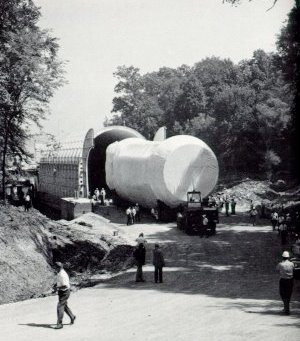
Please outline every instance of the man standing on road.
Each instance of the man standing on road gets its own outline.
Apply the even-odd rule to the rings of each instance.
[[[227,197],[225,201],[225,206],[226,216],[229,216],[229,200]]]
[[[272,211],[271,217],[271,221],[273,229],[274,232],[278,223],[278,214],[275,210],[273,213]]]
[[[94,192],[96,199],[97,202],[99,200],[100,192],[98,188],[96,188]]]
[[[289,260],[290,256],[288,251],[284,251],[282,255],[283,260],[277,265],[277,270],[279,271],[280,275],[279,288],[279,292],[284,305],[284,309],[283,311],[286,315],[290,315],[290,310],[289,306],[292,293],[293,289],[293,277],[294,263],[293,263]]]
[[[143,265],[145,265],[146,252],[145,247],[143,243],[140,243],[134,251],[133,255],[136,261],[137,268],[136,277],[136,282],[145,282],[144,278],[143,277],[143,268],[142,270]]]
[[[136,210],[134,206],[133,205],[131,209],[132,219],[132,224],[135,224],[136,220]]]
[[[61,329],[63,328],[63,324],[62,324],[64,312],[69,316],[71,321],[70,324],[74,324],[76,317],[68,306],[68,302],[67,301],[70,295],[70,288],[69,277],[65,270],[64,271],[63,264],[60,262],[56,262],[57,270],[58,270],[56,287],[57,287],[59,301],[57,307],[57,324],[56,329]]]
[[[136,214],[136,222],[140,222],[140,208],[138,203],[137,202],[135,206]]]
[[[127,226],[132,224],[132,212],[131,207],[128,207],[126,211],[127,221]]]
[[[156,243],[155,245],[155,249],[153,251],[153,258],[154,272],[154,276],[155,282],[156,284],[159,280],[159,284],[163,282],[163,268],[165,265],[164,258],[162,252],[159,247],[159,244]]]
[[[207,215],[203,215],[202,218],[202,223],[199,229],[199,237],[202,238],[203,238],[205,234],[208,237],[207,233],[208,225],[209,222],[207,217],[205,216]]]
[[[31,206],[31,198],[28,192],[25,196],[24,203],[24,207],[25,211],[29,211],[29,209]]]
[[[253,208],[251,212],[250,213],[250,219],[252,223],[253,226],[257,225],[257,216],[258,212],[257,212],[256,208]]]
[[[101,205],[104,205],[106,197],[106,192],[104,188],[102,188],[100,192],[100,197]]]
[[[234,215],[236,214],[236,210],[235,212],[236,208],[236,202],[234,198],[232,198],[231,203],[231,214]]]

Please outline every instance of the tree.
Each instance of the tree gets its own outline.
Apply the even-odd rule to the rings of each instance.
[[[132,66],[128,67],[123,66],[118,68],[114,74],[119,81],[114,89],[118,96],[113,98],[113,107],[112,112],[116,113],[113,118],[105,122],[106,125],[123,124],[137,130],[142,134],[148,138],[152,138],[162,122],[163,113],[158,103],[157,91],[155,89],[155,82],[152,82],[152,86],[150,86],[149,75],[146,77],[141,76],[138,69]]]
[[[219,161],[221,172],[242,173],[249,175],[272,175],[273,171],[284,169],[287,163],[288,155],[287,138],[289,131],[291,97],[290,92],[281,70],[278,66],[278,55],[270,53],[266,53],[262,50],[256,50],[250,60],[244,60],[236,65],[231,60],[212,57],[204,59],[190,67],[184,65],[175,69],[164,67],[158,71],[141,75],[138,70],[133,67],[127,68],[119,68],[117,74],[119,81],[116,87],[117,96],[113,101],[114,105],[113,110],[118,113],[108,124],[125,124],[142,132],[146,137],[151,138],[159,126],[163,125],[168,128],[168,135],[186,134],[198,137],[207,143],[215,152]]]
[[[300,2],[296,1],[294,7],[289,14],[288,21],[286,25],[282,29],[277,41],[277,46],[279,54],[279,65],[282,70],[284,76],[289,85],[289,89],[293,96],[293,105],[291,109],[292,119],[289,126],[290,135],[290,143],[292,147],[292,153],[291,157],[293,168],[293,172],[300,183],[300,162],[299,158],[300,134],[299,128],[300,124],[300,49]]]
[[[41,13],[31,0],[0,0],[0,143],[0,154],[2,177],[2,187],[5,201],[5,186],[7,157],[16,153],[23,155],[27,154],[24,144],[29,134],[28,127],[31,121],[39,125],[48,110],[49,99],[57,88],[63,84],[63,63],[58,60],[57,54],[59,46],[56,39],[51,36],[48,31],[39,29],[37,23]]]
[[[184,121],[193,119],[200,114],[205,112],[206,106],[206,97],[203,86],[199,80],[193,75],[184,80],[181,85],[181,93],[178,97],[174,109],[174,117],[179,123]]]

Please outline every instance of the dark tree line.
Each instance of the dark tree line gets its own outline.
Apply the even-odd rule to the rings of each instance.
[[[283,28],[277,42],[278,53],[266,53],[262,50],[255,51],[251,59],[235,64],[230,60],[213,57],[202,60],[191,67],[184,65],[176,69],[164,67],[157,71],[141,75],[136,67],[119,67],[115,73],[118,80],[115,90],[117,95],[113,100],[113,118],[106,121],[106,125],[123,124],[138,130],[146,137],[151,139],[159,127],[163,125],[167,127],[168,136],[179,134],[191,134],[205,141],[216,152],[223,175],[227,173],[265,176],[270,178],[274,174],[296,174],[296,141],[299,137],[295,124],[297,114],[297,87],[299,80],[299,70],[297,65],[299,56],[299,7],[295,6],[289,16],[289,21]]]
[[[34,123],[38,125],[48,112],[48,103],[55,90],[62,85],[63,79],[62,63],[57,58],[58,47],[57,40],[50,35],[48,31],[42,30],[37,26],[41,13],[32,0],[0,0],[0,155],[1,169],[0,173],[2,189],[4,189],[7,172],[7,159],[16,155],[23,157],[29,156],[24,145],[30,133],[29,124]]]

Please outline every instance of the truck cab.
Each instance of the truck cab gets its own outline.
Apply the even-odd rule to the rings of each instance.
[[[205,236],[214,235],[216,232],[216,225],[219,221],[218,214],[218,207],[209,207],[205,205],[201,197],[201,192],[197,191],[191,191],[187,193],[187,202],[182,211],[177,214],[177,228],[184,230],[188,234],[197,234],[201,237]]]

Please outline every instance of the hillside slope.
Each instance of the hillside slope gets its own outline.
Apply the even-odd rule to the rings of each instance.
[[[70,275],[72,283],[79,286],[92,274],[119,270],[130,265],[132,248],[125,239],[120,236],[113,236],[114,227],[101,219],[93,216],[82,217],[81,221],[68,222],[67,226],[51,220],[32,208],[29,212],[24,212],[23,208],[14,207],[9,205],[0,207],[0,304],[42,296],[50,294],[55,280],[55,273],[53,269],[53,236],[57,237],[55,242],[60,261],[65,262],[65,267]],[[90,221],[88,224],[85,220]]]

